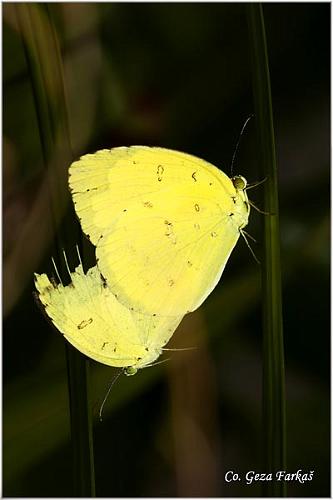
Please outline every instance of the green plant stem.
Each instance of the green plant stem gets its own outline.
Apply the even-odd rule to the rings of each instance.
[[[78,497],[95,497],[94,461],[93,448],[93,434],[92,415],[89,391],[90,391],[89,360],[84,358],[81,353],[70,345],[66,345],[66,349],[68,373],[70,402],[71,431],[73,452],[74,495]]]
[[[69,200],[69,193],[67,185],[67,168],[73,158],[68,124],[62,61],[57,34],[47,5],[42,6],[34,3],[17,3],[16,8],[16,15],[28,66],[36,109],[46,177],[48,181],[49,200],[58,256],[58,265],[62,276],[66,276],[66,270],[62,256],[62,248],[74,247],[76,241],[72,241],[79,233],[77,225],[63,223],[60,231],[58,228]],[[92,411],[89,396],[89,362],[83,355],[66,343],[72,448],[73,452],[73,481],[74,485],[73,496],[80,497],[91,497],[95,495],[93,444]]]
[[[267,473],[286,469],[286,435],[284,359],[280,252],[279,217],[277,174],[270,81],[264,20],[262,5],[258,3],[249,3],[247,7],[252,65],[253,88],[255,112],[258,136],[258,159],[263,177],[268,178],[264,184],[265,209],[270,215],[264,217],[264,225],[265,245],[262,266],[263,324],[263,419],[264,441],[264,466]],[[286,496],[285,482],[274,481],[267,483],[264,493],[267,496]]]

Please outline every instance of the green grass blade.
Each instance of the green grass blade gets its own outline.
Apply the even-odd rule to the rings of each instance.
[[[60,256],[62,248],[74,246],[73,236],[78,235],[78,228],[71,224],[63,223],[60,230],[57,229],[69,200],[67,184],[67,168],[73,158],[68,123],[62,60],[57,35],[47,5],[20,3],[16,7],[16,13],[28,66],[34,96],[41,143],[48,182],[49,202],[51,210],[58,256]],[[89,396],[89,363],[85,357],[68,345],[66,345],[71,425],[71,433],[73,452],[73,469],[74,497],[95,497],[93,447],[92,412]],[[63,275],[65,261],[61,258],[58,263]]]
[[[91,406],[91,402],[89,392],[90,387],[89,366],[89,360],[84,358],[79,351],[69,345],[66,350],[68,365],[69,386],[71,406],[71,432],[73,448],[73,462],[74,490],[75,496],[84,497],[95,497],[94,465],[93,442],[93,427]]]
[[[264,441],[264,465],[267,473],[286,469],[286,433],[284,360],[281,281],[279,217],[277,173],[269,70],[264,20],[262,5],[258,3],[251,3],[247,5],[248,15],[253,75],[253,85],[255,112],[258,134],[258,159],[260,163],[262,175],[268,179],[264,184],[265,210],[271,214],[264,219],[265,246],[262,267],[263,319],[263,419]],[[285,483],[272,480],[266,484],[265,492],[266,496],[286,496]]]

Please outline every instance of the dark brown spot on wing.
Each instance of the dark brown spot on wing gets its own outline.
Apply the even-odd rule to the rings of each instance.
[[[107,282],[104,276],[100,273],[100,277],[104,288],[107,288]]]
[[[163,234],[168,237],[172,244],[176,244],[177,239],[175,234],[174,231],[173,224],[167,220],[165,220],[164,223],[166,226],[165,233]]]
[[[162,181],[162,177],[164,172],[164,167],[162,165],[158,165],[157,169],[157,173],[158,181],[160,182]]]
[[[93,322],[93,318],[89,318],[88,320],[84,320],[78,325],[77,326],[78,329],[82,329],[84,328]]]

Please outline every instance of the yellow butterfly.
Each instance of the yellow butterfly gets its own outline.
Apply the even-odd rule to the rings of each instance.
[[[94,154],[87,154],[69,167],[69,183],[76,211],[84,231],[96,248],[98,267],[112,291],[125,306],[139,312],[167,316],[183,315],[198,308],[215,287],[220,278],[229,257],[243,229],[248,223],[250,205],[246,192],[246,181],[242,176],[229,177],[210,163],[188,154],[157,147],[131,146],[98,151]]]
[[[70,273],[71,282],[68,286],[50,281],[46,274],[35,274],[35,283],[40,301],[52,322],[71,344],[84,354],[97,361],[115,367],[124,367],[124,372],[128,375],[134,375],[138,369],[151,365],[161,354],[164,346],[172,336],[183,316],[171,317],[155,317],[131,311],[120,303],[112,293],[96,266],[92,268],[85,274],[81,262],[74,272]]]

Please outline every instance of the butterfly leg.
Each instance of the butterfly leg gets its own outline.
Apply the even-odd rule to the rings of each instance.
[[[248,202],[250,205],[252,207],[257,211],[262,214],[267,215],[274,215],[273,213],[267,212],[260,209],[251,201],[249,199]]]
[[[239,230],[241,235],[243,238],[251,253],[257,263],[260,264],[260,262],[256,256],[247,239],[246,234],[249,236],[251,236],[247,234],[249,233],[244,232],[244,230],[240,228]],[[251,238],[252,240],[252,237]]]
[[[266,183],[267,177],[266,177],[260,181],[258,181],[251,183],[247,184],[246,188],[245,186],[245,191],[256,187],[264,183],[265,181]]]

